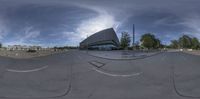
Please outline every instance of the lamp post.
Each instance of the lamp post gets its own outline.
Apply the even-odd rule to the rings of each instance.
[[[88,41],[85,42],[87,42],[87,51],[86,51],[88,55]],[[88,40],[88,34],[86,39],[87,40]]]
[[[135,25],[133,23],[133,36],[132,41],[133,39],[132,43],[133,48],[135,44]]]
[[[184,34],[183,32],[182,41],[182,52],[184,48]]]

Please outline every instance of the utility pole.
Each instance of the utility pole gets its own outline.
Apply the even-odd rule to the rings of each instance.
[[[133,23],[133,35],[132,42],[132,46],[136,45],[135,44],[135,25]]]
[[[135,25],[133,23],[133,27],[131,28],[133,28],[132,33],[133,31],[132,38],[132,46],[134,51],[135,47]]]
[[[88,53],[88,41],[85,42],[87,42],[87,55]],[[87,40],[88,40],[88,34],[86,39]]]

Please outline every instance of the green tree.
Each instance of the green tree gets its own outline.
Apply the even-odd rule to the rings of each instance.
[[[135,44],[134,48],[136,49],[140,49],[140,44],[138,40]]]
[[[0,43],[0,48],[2,48],[2,43]]]
[[[131,38],[129,34],[127,33],[129,32],[122,32],[120,43],[121,48],[125,49],[126,48],[130,46]]]
[[[161,46],[162,45],[160,40],[158,39],[153,39],[155,40],[154,47],[156,49],[160,48]]]
[[[189,36],[185,35],[183,35],[183,36],[179,38],[179,44],[181,48],[191,48],[192,46],[192,40]]]
[[[140,40],[142,44],[141,45],[146,48],[150,49],[155,48],[155,49],[160,48],[161,44],[161,41],[159,39],[155,38],[156,37],[152,34],[148,33],[143,35],[142,36]]]
[[[172,40],[170,46],[171,48],[175,48],[175,49],[179,48],[179,42],[176,40]]]
[[[192,43],[192,49],[199,49],[200,47],[200,43],[198,39],[194,37],[194,39],[193,37],[191,41]]]

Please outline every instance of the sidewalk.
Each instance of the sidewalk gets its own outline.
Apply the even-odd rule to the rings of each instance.
[[[88,51],[85,52],[88,53],[88,54],[96,57],[108,59],[121,60],[136,59],[144,58],[147,57],[160,53],[160,51],[153,52],[149,52],[135,51],[90,51],[86,52]]]
[[[195,50],[191,51],[184,51],[182,52],[190,54],[195,55],[199,55],[200,57],[200,50]]]
[[[53,54],[60,53],[65,52],[63,51],[57,51],[45,50],[41,50],[34,53],[29,53],[25,51],[21,50],[17,51],[13,51],[1,50],[0,52],[0,56],[7,57],[9,57],[19,59],[24,59],[36,57],[45,56]]]

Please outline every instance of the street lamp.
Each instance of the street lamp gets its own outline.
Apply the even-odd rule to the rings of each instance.
[[[87,47],[87,51],[86,51],[88,55],[88,40],[87,42],[88,38],[88,34],[86,39]]]

